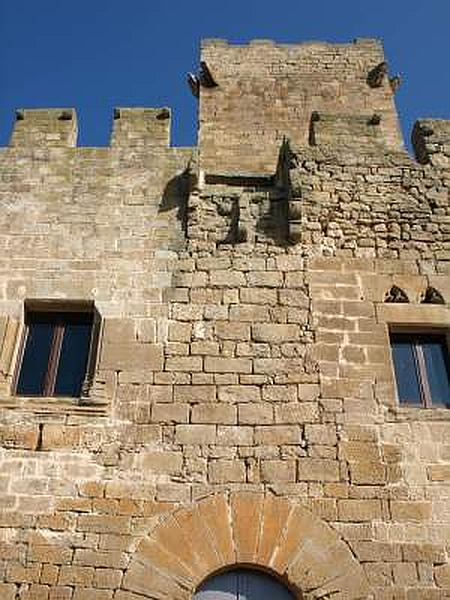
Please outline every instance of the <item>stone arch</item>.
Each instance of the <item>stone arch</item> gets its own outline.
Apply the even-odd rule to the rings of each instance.
[[[140,542],[124,575],[121,591],[114,597],[118,600],[191,600],[196,588],[212,574],[235,565],[247,565],[266,570],[284,581],[299,599],[306,600],[330,598],[352,600],[367,598],[368,588],[364,572],[348,546],[331,527],[296,501],[278,497],[270,493],[236,492],[210,495],[192,504],[178,508],[160,523]]]

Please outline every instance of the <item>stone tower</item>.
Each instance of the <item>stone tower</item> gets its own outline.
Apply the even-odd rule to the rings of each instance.
[[[421,120],[413,128],[414,159],[404,150],[393,98],[398,81],[390,75],[379,41],[363,39],[350,44],[309,43],[283,46],[261,39],[242,46],[215,39],[203,42],[199,74],[189,76],[190,87],[199,100],[199,142],[196,148],[170,147],[170,111],[166,108],[117,108],[109,148],[77,148],[76,113],[70,109],[19,110],[9,147],[0,149],[1,257],[0,326],[0,600],[199,600],[216,573],[267,573],[297,599],[441,599],[450,597],[450,398],[449,385],[450,275],[450,121]]]

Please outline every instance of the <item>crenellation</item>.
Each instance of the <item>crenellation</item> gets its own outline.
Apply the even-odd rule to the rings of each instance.
[[[21,109],[16,111],[16,120],[14,124],[10,142],[10,146],[14,148],[19,147],[27,148],[42,147],[46,146],[51,148],[55,147],[75,147],[77,142],[77,135],[78,131],[76,113],[74,109],[70,108],[53,108],[51,109]]]
[[[170,147],[170,110],[163,108],[116,108],[109,148],[76,148],[76,113],[62,109],[22,110],[9,146],[0,153],[0,200],[4,208],[0,223],[0,489],[0,597],[126,600],[157,598],[188,600],[211,574],[240,565],[272,573],[299,598],[443,598],[449,595],[450,416],[446,401],[424,400],[423,372],[414,367],[407,379],[421,378],[420,400],[405,403],[395,369],[393,347],[398,335],[411,335],[428,369],[421,337],[448,351],[450,284],[450,219],[448,163],[448,120],[419,120],[413,134],[417,161],[403,149],[387,66],[379,40],[361,39],[349,44],[278,44],[266,39],[239,46],[223,40],[204,40],[198,84],[200,115],[198,148]],[[64,311],[95,315],[89,362],[79,396],[57,396],[46,381],[46,394],[17,394],[32,311],[60,315],[61,327],[68,327]],[[56,375],[47,361],[47,377]]]
[[[159,108],[118,108],[114,109],[114,114],[113,127],[111,139],[111,147],[126,147],[130,148],[151,147],[169,147],[170,143],[170,136],[171,116],[170,109],[166,107]]]

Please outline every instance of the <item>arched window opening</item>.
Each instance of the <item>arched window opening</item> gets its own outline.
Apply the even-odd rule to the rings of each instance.
[[[280,582],[274,577],[263,572],[244,568],[238,568],[214,575],[201,584],[194,596],[193,600],[295,600],[294,596],[287,587]]]

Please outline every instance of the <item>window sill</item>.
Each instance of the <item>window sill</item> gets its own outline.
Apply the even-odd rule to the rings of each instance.
[[[427,421],[450,421],[450,409],[443,406],[438,406],[430,408],[426,408],[419,406],[390,406],[387,412],[386,419],[387,422]]]
[[[25,412],[42,415],[77,415],[81,416],[88,415],[92,416],[95,415],[104,416],[107,411],[107,404],[87,398],[59,397],[33,396],[11,396],[0,397],[0,407],[12,410],[21,410]]]

